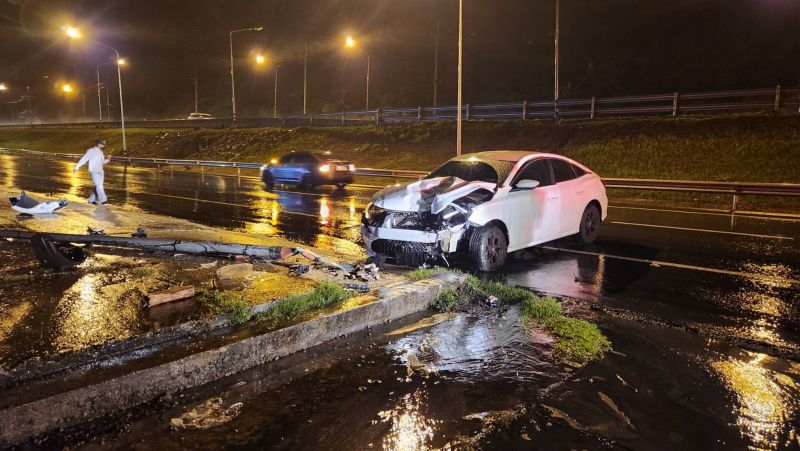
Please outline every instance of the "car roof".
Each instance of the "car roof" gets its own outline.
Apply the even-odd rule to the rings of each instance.
[[[531,156],[564,158],[566,158],[560,155],[551,153],[532,151],[514,150],[495,150],[491,151],[484,151],[465,154],[453,159],[462,161],[472,159],[487,160],[494,160],[516,162]]]

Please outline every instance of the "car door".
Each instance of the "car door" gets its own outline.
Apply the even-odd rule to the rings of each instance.
[[[587,198],[588,194],[576,174],[571,164],[565,160],[557,159],[550,159],[555,183],[561,199],[561,221],[559,233],[559,237],[571,235],[578,232],[581,217],[584,209],[588,202]]]
[[[553,182],[552,173],[549,162],[545,159],[537,159],[528,163],[515,175],[503,209],[508,217],[506,224],[509,229],[510,241],[510,250],[516,250],[556,239],[560,230],[561,202],[559,191]],[[538,181],[539,185],[532,189],[518,189],[515,185],[520,181],[525,179]]]
[[[290,169],[291,164],[293,164],[295,156],[294,154],[283,155],[279,161],[278,165],[274,166],[271,171],[274,179],[280,181],[288,181],[288,173]]]

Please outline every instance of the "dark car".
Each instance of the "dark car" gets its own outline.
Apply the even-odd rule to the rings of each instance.
[[[267,187],[283,183],[296,185],[304,189],[309,190],[319,185],[335,185],[342,188],[353,181],[354,165],[350,162],[336,159],[325,153],[307,152],[293,152],[283,156],[277,161],[273,160],[270,164],[261,167],[261,178]]]

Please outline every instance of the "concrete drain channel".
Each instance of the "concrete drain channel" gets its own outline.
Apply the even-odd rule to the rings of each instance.
[[[180,327],[164,334],[130,340],[127,345],[111,344],[109,350],[96,350],[90,354],[101,358],[66,356],[59,362],[43,363],[37,367],[28,366],[0,381],[4,394],[0,402],[0,447],[17,445],[42,434],[100,419],[164,397],[168,397],[337,338],[401,318],[426,309],[430,301],[446,287],[463,283],[464,275],[441,272],[436,278],[413,282],[398,282],[378,289],[375,301],[344,310],[340,310],[276,330],[260,331],[257,323],[231,331],[220,318],[203,323]]]

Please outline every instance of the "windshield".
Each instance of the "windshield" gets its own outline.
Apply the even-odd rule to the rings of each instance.
[[[426,178],[431,178],[453,176],[468,181],[483,181],[497,184],[506,178],[514,166],[515,162],[496,160],[478,161],[461,160],[457,161],[449,161],[429,174]]]

